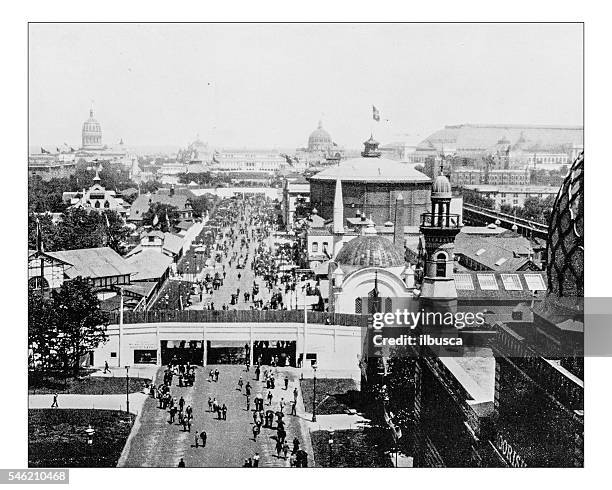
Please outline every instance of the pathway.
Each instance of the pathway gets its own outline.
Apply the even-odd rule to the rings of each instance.
[[[240,375],[253,386],[252,397],[260,391],[265,396],[267,392],[263,388],[263,383],[254,381],[254,372],[246,373],[243,366],[231,365],[217,365],[197,369],[195,387],[179,387],[174,384],[171,389],[172,395],[178,398],[183,395],[187,404],[193,405],[194,421],[191,433],[185,432],[177,423],[169,424],[167,412],[158,408],[157,400],[149,398],[145,401],[139,424],[131,438],[130,445],[119,465],[127,467],[175,467],[182,457],[187,467],[241,467],[246,459],[258,452],[260,456],[260,467],[288,466],[288,461],[276,456],[275,445],[275,430],[261,428],[262,432],[255,443],[252,434],[252,412],[246,410],[245,395],[236,389]],[[312,463],[312,448],[305,418],[286,415],[287,439],[290,443],[296,435],[309,455],[309,462]],[[227,421],[218,420],[208,411],[207,400],[209,396],[216,397],[221,404],[225,403],[228,408]],[[281,396],[288,400],[292,398],[292,391],[297,382],[295,375],[291,373],[292,380],[286,392],[278,382],[273,394],[273,409],[277,409]],[[194,434],[206,430],[208,436],[206,448],[195,448]],[[212,368],[220,371],[219,382],[208,382],[207,372]],[[156,378],[159,385],[162,374],[162,369]],[[283,379],[282,368],[277,379]]]

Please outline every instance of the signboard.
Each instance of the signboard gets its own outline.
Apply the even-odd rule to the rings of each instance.
[[[496,438],[495,443],[496,448],[500,453],[504,459],[511,467],[518,468],[523,468],[528,466],[522,457],[521,457],[515,449],[502,434],[498,434]]]

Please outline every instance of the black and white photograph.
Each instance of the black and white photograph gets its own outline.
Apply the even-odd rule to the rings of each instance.
[[[225,479],[208,480],[209,469],[250,468],[239,473],[247,485],[309,485],[308,473],[292,474],[299,468],[326,469],[401,469],[399,484],[416,470],[502,469],[510,476],[539,469],[588,469],[590,449],[588,394],[607,388],[585,380],[591,364],[612,356],[612,304],[605,289],[585,285],[585,143],[601,134],[593,122],[585,139],[585,61],[589,59],[585,19],[419,22],[399,17],[392,21],[246,21],[115,21],[30,16],[20,26],[27,50],[18,54],[26,71],[19,74],[27,100],[18,101],[23,145],[17,149],[13,181],[28,187],[4,206],[19,209],[11,234],[22,235],[27,244],[5,251],[5,262],[15,262],[5,304],[24,313],[4,325],[21,338],[3,372],[19,371],[22,394],[3,390],[21,424],[20,456],[0,466],[18,468],[0,476],[4,483],[69,483],[88,484],[82,476],[101,468],[125,476],[140,470],[127,486],[156,484],[155,468],[207,485],[226,486]],[[605,230],[608,186],[602,173],[595,200],[600,216],[588,219],[589,229]],[[591,251],[601,275],[608,264],[604,231]],[[251,468],[278,469],[260,480]],[[608,431],[599,411],[589,421]]]

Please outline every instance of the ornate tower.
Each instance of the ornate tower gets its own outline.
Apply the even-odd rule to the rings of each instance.
[[[342,189],[341,178],[336,178],[336,184],[334,200],[333,219],[333,241],[334,245],[333,254],[336,255],[342,247],[343,243],[344,229],[344,207]]]
[[[457,295],[453,277],[454,251],[454,241],[461,228],[459,221],[459,215],[450,213],[451,185],[447,177],[443,175],[442,168],[440,174],[434,181],[431,196],[431,212],[425,213],[421,216],[420,230],[424,237],[425,245],[421,266],[423,270],[423,278],[421,290],[421,299],[456,299]]]
[[[90,110],[90,117],[83,123],[82,130],[82,149],[102,149],[102,132],[100,124],[94,117],[94,112],[92,107]]]

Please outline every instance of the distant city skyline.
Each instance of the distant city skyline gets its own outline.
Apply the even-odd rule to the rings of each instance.
[[[582,24],[136,24],[30,24],[29,39],[29,146],[80,145],[82,123],[87,119],[92,103],[103,132],[103,143],[113,146],[122,138],[128,147],[158,146],[183,147],[198,136],[215,147],[252,148],[302,148],[320,119],[336,143],[347,148],[358,148],[371,132],[383,143],[400,140],[416,143],[447,124],[539,124],[582,125],[583,93]],[[381,122],[372,121],[372,104],[380,110]]]

